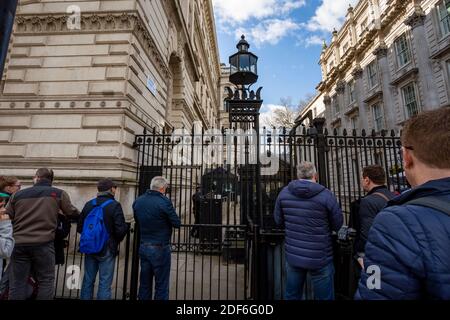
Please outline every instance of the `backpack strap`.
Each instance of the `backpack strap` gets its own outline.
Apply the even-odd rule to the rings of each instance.
[[[99,206],[103,209],[114,201],[113,199],[110,199],[104,202],[104,203]],[[91,199],[91,203],[94,207],[98,205],[97,202],[97,198],[96,198],[92,200]]]
[[[444,200],[440,197],[425,197],[421,198],[415,199],[404,204],[407,205],[413,205],[431,208],[446,214],[450,217],[450,204],[449,202]]]
[[[110,199],[104,202],[104,203],[99,206],[103,209],[110,204],[114,202],[114,200]]]
[[[390,199],[384,194],[380,192],[376,192],[376,193],[371,194],[374,195],[375,195],[382,198],[388,202],[391,200],[392,199]]]

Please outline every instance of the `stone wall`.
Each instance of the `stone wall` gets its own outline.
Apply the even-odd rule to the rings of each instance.
[[[162,129],[192,125],[198,119],[207,127],[218,125],[218,87],[220,71],[212,6],[210,0],[125,0],[105,1],[22,0],[19,4],[8,56],[0,87],[0,174],[18,176],[29,184],[36,167],[49,166],[55,170],[56,184],[68,190],[78,207],[95,195],[95,182],[102,177],[114,178],[121,183],[119,198],[129,216],[136,180],[136,162],[137,152],[133,147],[135,135],[143,132],[144,127]],[[80,8],[80,28],[71,28],[73,13],[65,12],[71,4]]]

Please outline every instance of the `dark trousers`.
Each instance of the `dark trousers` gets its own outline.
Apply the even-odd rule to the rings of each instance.
[[[37,300],[50,300],[54,298],[55,266],[55,253],[54,244],[53,241],[48,243],[37,245],[27,245],[29,246],[16,245],[12,254],[10,266],[10,289],[9,300],[24,300],[27,298],[28,284],[28,280],[31,270],[34,272],[36,279],[39,284],[39,288],[37,296]]]
[[[171,249],[170,245],[156,245],[141,243],[139,251],[141,266],[139,294],[139,300],[153,300],[153,281],[155,281],[155,287],[154,300],[169,300],[170,271],[171,265]]]

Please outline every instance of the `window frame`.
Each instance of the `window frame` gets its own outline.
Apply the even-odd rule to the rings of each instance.
[[[437,15],[436,16],[440,34],[440,38],[444,38],[450,35],[450,11],[449,13],[447,8],[447,16],[445,17],[441,17],[442,9],[441,11],[441,6],[444,5],[448,4],[450,9],[450,0],[442,0],[436,4],[436,11]],[[445,33],[445,26],[443,22],[444,19],[446,19],[447,25],[447,30]]]
[[[381,102],[377,102],[371,105],[371,110],[373,123],[373,127],[377,133],[384,129],[384,114]],[[380,113],[377,118],[376,112],[374,111],[378,109],[380,112]],[[381,120],[381,124],[380,124],[377,122]]]
[[[347,84],[348,90],[348,105],[351,105],[356,102],[356,97],[355,95],[356,91],[355,84],[355,80],[351,79]]]
[[[359,116],[357,115],[354,116],[350,118],[351,129],[354,130],[358,130],[358,126]]]
[[[408,65],[412,62],[412,53],[411,46],[408,39],[407,34],[406,32],[395,39],[394,43],[396,60],[397,64],[397,68],[400,69]],[[406,48],[400,49],[403,51],[399,51],[399,45],[402,41],[403,39],[405,47]],[[408,60],[406,61],[401,61],[402,54],[406,54],[406,56]]]
[[[337,117],[339,114],[340,116],[341,108],[339,101],[339,98],[338,94],[335,94],[332,98],[332,107],[333,117]],[[337,105],[337,109],[336,107]]]
[[[404,109],[406,119],[409,119],[414,116],[420,113],[421,111],[419,98],[417,94],[417,86],[415,81],[412,81],[401,87],[402,104]],[[414,101],[407,101],[407,97],[405,91],[406,88],[412,88],[414,97]],[[415,107],[417,112],[415,114],[411,114],[408,105],[413,104],[411,103],[415,103]]]
[[[373,61],[367,65],[367,77],[368,89],[370,90],[377,86],[379,84],[379,80],[378,73],[379,75],[378,68],[378,64],[376,60]],[[375,72],[372,78],[371,73],[372,68],[373,66],[373,71],[375,71]],[[372,84],[372,80],[374,77],[375,79]]]

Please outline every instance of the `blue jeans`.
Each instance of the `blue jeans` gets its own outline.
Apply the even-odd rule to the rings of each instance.
[[[115,265],[115,256],[109,250],[103,255],[85,255],[85,261],[84,265],[85,269],[84,274],[80,297],[81,300],[93,300],[94,286],[97,275],[99,272],[99,285],[97,295],[97,300],[112,300],[111,286],[113,281]]]
[[[153,286],[153,278],[155,281],[155,289],[154,300],[169,300],[169,286],[171,262],[171,250],[170,245],[156,245],[141,243],[139,251],[141,268],[140,277],[139,300],[152,300]]]
[[[320,269],[314,270],[310,270],[294,267],[290,265],[286,261],[287,279],[285,299],[288,300],[302,300],[304,286],[308,272],[310,273],[313,287],[314,296],[316,300],[334,300],[334,266],[332,262]]]

